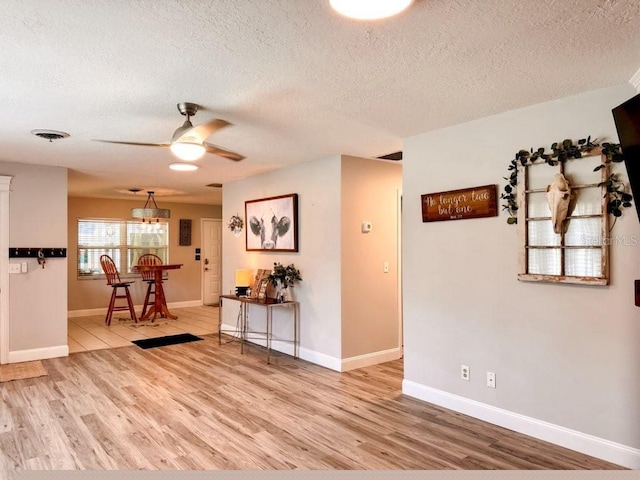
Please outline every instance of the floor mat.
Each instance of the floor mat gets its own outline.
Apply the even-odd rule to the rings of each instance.
[[[146,349],[177,344],[203,340],[203,338],[188,333],[180,334],[147,339],[131,341],[135,344],[141,348]]]

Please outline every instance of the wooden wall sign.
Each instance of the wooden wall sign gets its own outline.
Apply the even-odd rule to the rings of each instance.
[[[427,222],[498,216],[497,203],[497,185],[488,185],[478,187],[442,192],[421,195],[422,203],[422,212],[423,222]]]

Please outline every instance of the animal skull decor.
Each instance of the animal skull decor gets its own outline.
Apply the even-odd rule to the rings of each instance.
[[[547,192],[546,194],[549,207],[551,212],[551,217],[554,231],[557,235],[562,232],[563,223],[568,214],[569,206],[571,198],[571,187],[569,183],[562,173],[557,173],[554,178],[551,184],[547,186]]]

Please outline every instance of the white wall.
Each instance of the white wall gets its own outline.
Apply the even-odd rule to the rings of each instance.
[[[10,263],[27,262],[29,271],[25,274],[13,274],[9,276],[10,301],[9,316],[9,363],[67,355],[67,259],[48,259],[44,269],[38,266],[36,259],[9,259]],[[10,199],[10,224],[9,247],[67,247],[67,170],[62,168],[0,162],[0,175],[12,176]]]
[[[236,269],[271,269],[275,261],[286,265],[292,263],[300,270],[303,280],[295,288],[295,299],[300,302],[300,357],[339,371],[341,354],[340,321],[341,308],[340,225],[340,183],[341,161],[340,155],[267,173],[225,185],[223,189],[223,272],[222,291],[227,294],[235,287],[234,274]],[[245,218],[245,201],[292,193],[298,193],[298,233],[299,253],[277,252],[246,252],[244,235],[235,238],[226,226],[231,216],[238,213]],[[289,313],[274,315],[274,331],[283,338],[291,338],[290,319],[281,317]],[[236,324],[237,302],[223,301],[223,323],[232,326]],[[253,307],[249,313],[252,324],[259,328],[265,311],[259,307]]]
[[[425,223],[421,222],[420,194],[497,183],[501,192],[509,163],[518,149],[543,146],[568,138],[576,140],[590,135],[603,140],[618,140],[610,109],[636,94],[627,84],[517,110],[405,139],[403,171],[404,206],[403,221],[405,360],[405,392],[521,431],[638,468],[640,464],[640,311],[634,304],[633,280],[640,277],[640,226],[634,209],[629,209],[617,223],[612,233],[634,245],[614,245],[611,249],[611,284],[607,288],[518,282],[516,227],[507,225],[505,213],[493,218]],[[497,389],[489,389],[484,385],[487,370],[497,373]],[[460,364],[471,366],[471,382],[460,380]]]

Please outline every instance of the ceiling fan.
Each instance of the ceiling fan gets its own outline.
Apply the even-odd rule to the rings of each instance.
[[[186,116],[186,120],[182,126],[176,129],[170,142],[156,143],[133,142],[93,139],[96,141],[118,144],[142,146],[167,147],[179,158],[186,161],[198,160],[204,153],[209,153],[235,161],[243,160],[245,157],[239,154],[218,147],[205,141],[214,132],[231,124],[225,120],[219,119],[214,119],[200,125],[193,126],[189,118],[195,115],[199,108],[197,104],[187,102],[177,103],[177,108],[182,115]]]

